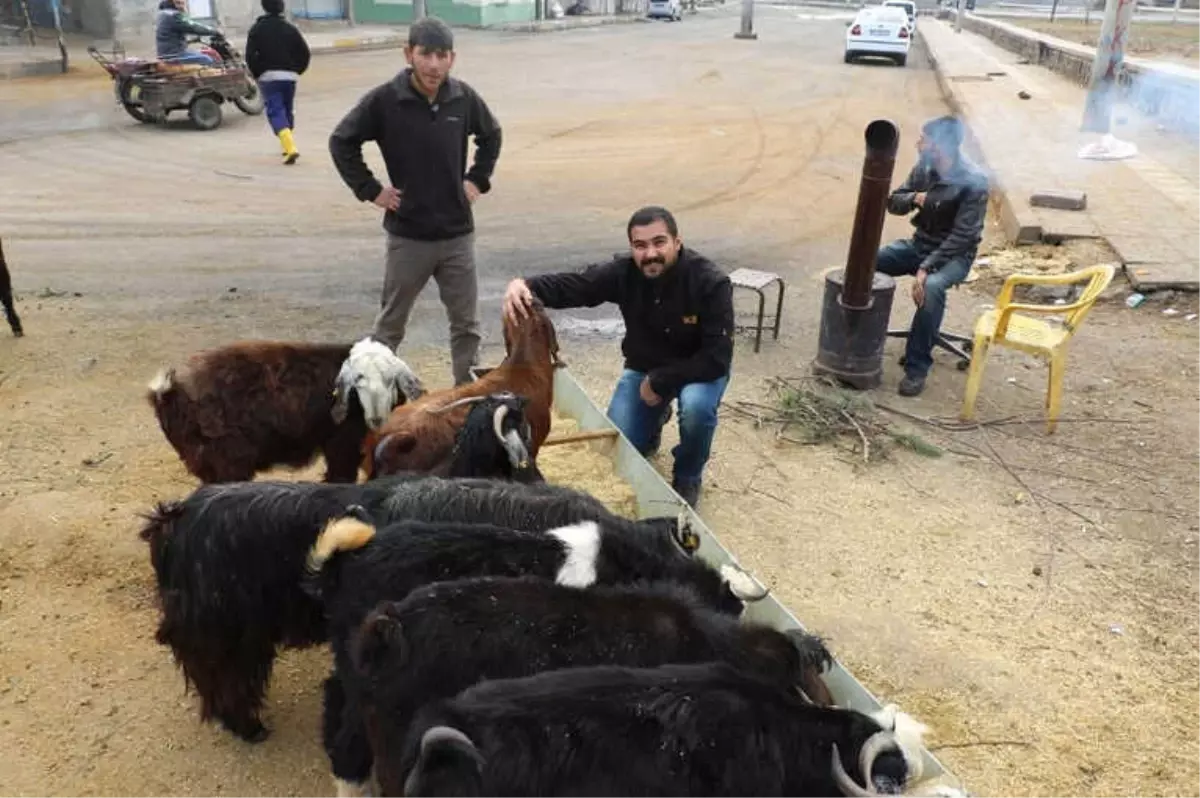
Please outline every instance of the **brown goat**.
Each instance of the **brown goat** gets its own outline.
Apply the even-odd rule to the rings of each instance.
[[[2,244],[0,242],[0,304],[2,304],[7,321],[15,337],[23,337],[23,328],[19,317],[15,309],[12,291],[10,275],[3,251]]]
[[[395,408],[388,419],[377,431],[368,433],[364,445],[362,468],[370,478],[406,471],[446,475],[457,435],[471,408],[471,400],[509,391],[528,400],[525,413],[530,429],[530,455],[533,459],[550,431],[554,369],[563,364],[558,357],[558,342],[554,327],[540,302],[536,300],[528,315],[514,325],[505,317],[503,330],[507,356],[500,365],[473,382],[426,394],[417,401]]]
[[[379,425],[394,406],[421,394],[420,382],[404,362],[381,343],[366,339],[354,345],[261,341],[245,341],[192,355],[183,369],[166,368],[154,378],[146,395],[163,432],[190,472],[204,483],[253,480],[255,473],[281,464],[297,469],[311,463],[319,451],[325,456],[327,482],[356,482],[363,439],[372,423]],[[349,402],[352,393],[359,401]]]

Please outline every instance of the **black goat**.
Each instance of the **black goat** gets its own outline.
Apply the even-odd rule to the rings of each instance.
[[[833,703],[819,675],[833,660],[820,639],[798,631],[788,635],[766,625],[747,623],[704,607],[689,587],[674,582],[577,588],[533,578],[487,578],[439,582],[413,591],[401,602],[380,602],[350,641],[351,670],[338,669],[347,696],[345,703],[334,699],[326,714],[356,703],[363,717],[371,750],[397,752],[416,709],[435,698],[448,698],[482,680],[525,676],[550,669],[607,664],[647,667],[670,663],[723,660],[785,688],[798,685],[813,701]],[[370,761],[370,750],[354,750],[363,743],[351,734],[349,739],[325,739],[326,749],[338,772],[348,763]],[[375,761],[378,779],[397,785],[403,776],[379,773],[395,760],[384,757]],[[338,727],[326,719],[326,734]]]
[[[2,242],[0,242],[0,304],[2,304],[7,321],[15,338],[24,336],[21,320],[16,311],[12,292],[11,277],[3,251]]]
[[[849,709],[817,707],[782,689],[720,662],[639,669],[609,666],[561,669],[523,678],[482,682],[449,700],[432,702],[418,712],[401,750],[379,751],[378,758],[394,760],[394,766],[380,769],[382,795],[431,796],[501,795],[712,796],[809,796],[898,794],[921,778],[921,724],[891,706],[873,716]],[[407,774],[403,782],[393,782],[391,774]]]
[[[735,617],[744,609],[743,601],[762,599],[762,594],[745,592],[748,575],[732,567],[715,568],[678,550],[664,551],[651,535],[632,536],[604,528],[595,521],[585,521],[535,534],[486,524],[438,524],[404,521],[379,530],[363,520],[368,514],[359,510],[358,517],[333,521],[318,539],[309,558],[314,577],[312,590],[323,598],[329,620],[329,632],[335,655],[335,672],[326,683],[326,705],[341,708],[341,723],[328,716],[323,727],[340,795],[360,790],[370,775],[371,759],[357,694],[347,692],[339,674],[349,671],[348,642],[370,611],[383,600],[402,600],[413,590],[429,583],[476,576],[532,576],[576,587],[649,581],[673,581],[690,587],[698,605]]]
[[[543,483],[523,484],[487,479],[450,479],[398,474],[360,485],[275,481],[205,484],[181,501],[159,503],[139,534],[147,543],[158,586],[161,615],[156,640],[171,647],[187,682],[201,695],[201,719],[215,718],[236,735],[250,741],[265,739],[267,732],[259,717],[277,648],[311,646],[327,640],[322,604],[301,588],[305,558],[325,523],[344,514],[347,505],[360,505],[379,523],[402,519],[456,522],[484,520],[510,528],[539,532],[589,518],[644,545],[657,545],[663,552],[678,552],[680,545],[694,543],[694,534],[671,517],[633,522],[611,514],[599,501],[583,493]]]

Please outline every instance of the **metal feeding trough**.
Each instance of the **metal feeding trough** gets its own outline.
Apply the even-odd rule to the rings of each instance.
[[[700,542],[696,555],[716,567],[728,564],[741,569],[735,557],[724,547],[696,513],[690,508],[589,397],[566,367],[554,370],[554,408],[558,413],[575,421],[581,432],[607,433],[602,440],[592,444],[611,458],[616,474],[632,487],[636,496],[639,518],[670,516],[685,513]],[[882,709],[882,703],[835,660],[831,668],[823,677],[829,691],[838,705],[866,712]],[[805,629],[795,616],[768,591],[766,597],[749,605],[744,617],[784,631]],[[964,787],[929,751],[923,750],[924,773],[916,789],[927,794],[932,786],[947,786],[961,795]],[[477,377],[491,369],[482,368],[475,371]]]
[[[879,385],[882,378],[882,364],[888,324],[896,284],[894,278],[876,272],[875,268],[899,140],[899,131],[892,121],[880,119],[870,122],[865,131],[866,149],[855,216],[845,269],[826,274],[817,354],[812,369],[814,374],[832,377],[855,388],[868,389]]]

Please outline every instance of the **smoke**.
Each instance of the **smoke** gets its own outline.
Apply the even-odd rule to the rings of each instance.
[[[1197,80],[1183,75],[1176,76],[1169,73],[1166,66],[1163,70],[1147,70],[1126,64],[1126,71],[1121,77],[1116,99],[1125,105],[1133,108],[1151,118],[1165,128],[1182,133],[1193,139],[1200,136],[1200,87]]]

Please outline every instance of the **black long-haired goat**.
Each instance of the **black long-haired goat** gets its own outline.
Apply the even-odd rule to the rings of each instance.
[[[0,243],[0,304],[2,304],[7,321],[15,337],[23,337],[23,330],[21,322],[15,308],[12,292],[11,279],[3,251],[2,243]]]
[[[325,523],[354,503],[382,522],[407,518],[412,506],[396,499],[401,484],[420,480],[420,475],[397,475],[359,485],[279,482],[235,482],[203,486],[182,501],[162,503],[149,515],[140,537],[148,542],[162,609],[156,641],[171,647],[187,681],[202,697],[201,719],[217,718],[232,732],[252,742],[267,737],[259,716],[277,648],[311,646],[327,640],[323,605],[301,589],[305,558]],[[451,480],[453,492],[494,494],[501,480],[532,481],[541,477],[528,453],[528,434],[520,400],[510,395],[482,398],[460,432],[454,453],[456,472],[489,479]],[[540,523],[534,514],[527,523]]]

